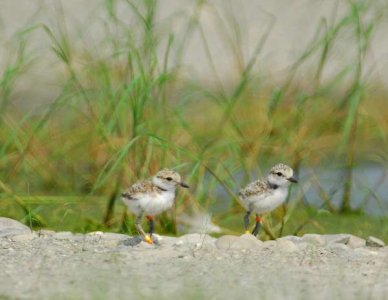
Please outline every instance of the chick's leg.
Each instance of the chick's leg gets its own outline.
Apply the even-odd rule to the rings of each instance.
[[[252,232],[253,235],[256,236],[257,236],[257,235],[259,231],[261,226],[261,222],[262,220],[259,215],[256,214],[256,220],[255,218],[256,223],[254,228]]]
[[[142,236],[144,239],[144,241],[150,244],[154,243],[153,242],[150,236],[144,232],[144,231],[141,225],[141,221],[143,216],[143,212],[136,217],[135,226],[137,230]]]
[[[247,211],[244,217],[244,221],[245,233],[250,233],[249,230],[249,222],[250,224],[249,220],[250,214],[252,212],[248,211]]]
[[[153,236],[152,235],[154,231],[154,220],[152,216],[146,216],[147,219],[149,223],[149,236]]]

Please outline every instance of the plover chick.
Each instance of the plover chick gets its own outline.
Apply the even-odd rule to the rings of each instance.
[[[129,187],[126,192],[122,193],[122,200],[136,216],[135,226],[138,231],[143,237],[146,242],[152,244],[153,242],[151,237],[154,229],[154,216],[172,207],[174,200],[176,187],[179,186],[186,188],[190,187],[186,183],[182,182],[181,177],[177,172],[167,169],[163,169],[156,174],[152,179],[138,182]],[[145,233],[141,225],[141,222],[144,215],[147,217],[149,224],[149,234]]]
[[[259,231],[261,223],[261,215],[272,211],[285,201],[288,193],[288,187],[291,182],[298,183],[297,179],[293,175],[293,168],[281,163],[273,166],[265,179],[260,179],[250,183],[244,188],[240,190],[239,195],[240,202],[246,210],[246,213],[244,217],[244,224],[246,233],[249,233],[249,217],[252,212],[256,214],[256,223],[252,233],[255,237]]]

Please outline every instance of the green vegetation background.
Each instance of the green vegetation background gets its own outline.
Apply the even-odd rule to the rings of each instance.
[[[243,54],[244,30],[229,11],[214,7],[211,1],[195,1],[179,36],[173,33],[169,20],[157,20],[159,1],[112,1],[104,1],[103,39],[98,47],[70,39],[59,9],[56,25],[33,24],[13,35],[12,56],[0,79],[0,214],[21,220],[35,228],[81,231],[105,230],[133,233],[133,218],[121,203],[119,195],[125,187],[137,180],[149,177],[163,167],[172,167],[181,172],[192,187],[189,191],[179,191],[174,209],[160,217],[157,231],[169,234],[180,234],[178,215],[204,213],[213,205],[223,203],[224,211],[213,215],[213,222],[222,227],[225,232],[238,233],[242,231],[242,211],[236,200],[236,191],[252,179],[252,174],[263,174],[270,165],[279,161],[287,162],[298,172],[303,167],[319,167],[329,164],[344,173],[340,181],[344,193],[339,206],[332,203],[330,192],[323,187],[317,174],[301,180],[289,203],[268,216],[262,238],[273,238],[280,235],[309,232],[328,233],[348,232],[362,236],[375,235],[388,241],[388,218],[367,216],[361,209],[354,210],[351,206],[354,167],[359,163],[373,163],[386,166],[388,158],[387,144],[388,114],[386,95],[376,92],[362,68],[375,30],[388,16],[374,1],[345,1],[348,9],[345,14],[329,20],[323,19],[306,48],[289,68],[281,85],[264,82],[257,66],[262,59],[260,55],[271,32],[272,22],[256,42],[255,51],[248,56]],[[61,93],[41,111],[27,113],[12,105],[14,87],[21,75],[33,64],[35,59],[29,47],[32,33],[37,30],[44,31],[62,68]],[[220,21],[220,30],[225,36],[225,47],[229,47],[235,67],[228,82],[221,80],[214,62],[213,54],[206,50],[210,43],[200,19],[203,9],[211,10]],[[183,58],[193,33],[199,33],[207,56],[207,63],[213,71],[212,85],[194,79],[188,80]],[[352,64],[340,66],[337,73],[327,80],[321,77],[334,51],[334,44],[345,37],[354,54]],[[319,189],[322,202],[319,207],[310,207],[302,202],[306,185]],[[133,22],[130,27],[117,14],[118,3],[132,16]],[[309,82],[301,82],[296,75],[307,63],[311,66]],[[232,201],[217,198],[216,190],[222,188]]]

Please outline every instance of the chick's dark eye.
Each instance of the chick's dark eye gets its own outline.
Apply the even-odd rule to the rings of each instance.
[[[165,178],[169,181],[171,181],[173,179],[170,177]]]
[[[281,176],[282,176],[282,173],[281,172],[277,172],[276,175]]]

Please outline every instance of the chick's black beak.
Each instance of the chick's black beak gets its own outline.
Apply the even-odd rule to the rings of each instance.
[[[180,186],[185,188],[189,188],[189,185],[183,182],[180,182]]]
[[[291,177],[287,179],[289,180],[288,181],[295,183],[298,183],[298,181],[295,177]]]

